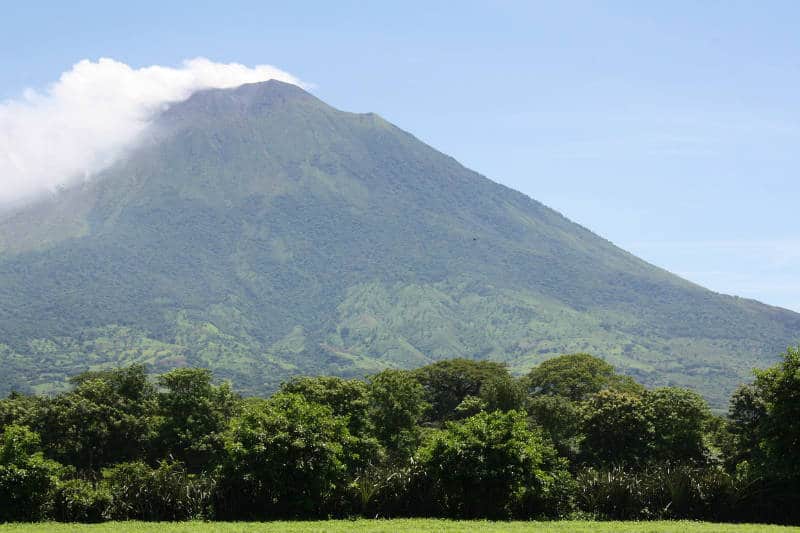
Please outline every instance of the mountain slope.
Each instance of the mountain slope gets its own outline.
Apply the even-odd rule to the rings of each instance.
[[[718,404],[752,366],[765,364],[800,336],[800,315],[752,301],[715,294],[641,261],[535,201],[472,172],[375,115],[339,112],[295,86],[272,81],[231,90],[206,90],[164,112],[140,148],[95,179],[0,219],[0,362],[8,369],[3,386],[47,390],[63,381],[64,374],[106,364],[142,361],[159,370],[182,364],[205,365],[252,392],[268,389],[295,372],[356,375],[388,366],[417,366],[442,357],[465,356],[503,360],[520,372],[548,356],[567,351],[592,351],[648,383],[693,385]]]

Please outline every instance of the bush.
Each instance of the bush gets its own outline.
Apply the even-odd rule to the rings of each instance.
[[[182,463],[162,461],[155,469],[142,462],[133,462],[119,464],[105,470],[104,475],[111,497],[108,515],[110,519],[119,520],[174,521],[200,518],[207,514],[208,506],[214,483],[206,477],[189,475]]]
[[[220,517],[235,519],[245,519],[320,517],[334,509],[337,498],[343,498],[348,484],[348,460],[354,440],[347,429],[347,420],[333,415],[331,407],[309,402],[300,394],[278,393],[267,402],[248,406],[240,417],[235,419],[227,447],[227,461],[215,497],[215,507]]]
[[[409,517],[436,517],[441,516],[436,483],[429,475],[424,465],[412,458],[404,464],[388,464],[377,466],[361,471],[351,484],[351,508],[361,516],[386,518]]]
[[[56,486],[58,476],[63,468],[60,464],[44,458],[38,450],[39,436],[24,426],[10,425],[5,428],[0,446],[0,522],[11,521],[34,521],[44,518],[48,511],[52,493]]]
[[[494,518],[529,517],[563,514],[569,510],[568,500],[571,489],[571,479],[566,469],[566,462],[558,457],[552,446],[544,442],[539,433],[528,428],[525,414],[515,411],[504,412],[497,411],[490,413],[482,412],[461,422],[449,422],[446,430],[421,451],[422,464],[436,495],[437,501],[443,515],[462,518]]]
[[[648,517],[642,506],[645,499],[640,479],[620,467],[603,470],[591,468],[584,469],[576,475],[577,493],[577,506],[582,511],[602,518],[616,520],[626,520]]]
[[[717,467],[698,468],[684,464],[665,464],[634,471],[623,467],[614,467],[600,470],[592,468],[583,469],[576,477],[577,485],[577,504],[580,511],[607,519],[618,520],[661,519],[687,519],[708,520],[731,519],[738,496],[734,479]]]
[[[101,522],[106,518],[111,502],[111,496],[104,485],[95,486],[91,482],[80,479],[72,479],[60,483],[53,496],[53,512],[52,517],[56,520],[62,522],[81,522],[88,523]]]

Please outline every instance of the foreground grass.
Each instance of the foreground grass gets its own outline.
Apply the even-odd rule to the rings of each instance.
[[[412,519],[384,520],[361,520],[247,523],[215,522],[148,523],[144,522],[112,522],[92,525],[49,523],[0,525],[0,533],[72,533],[94,532],[175,533],[323,533],[401,533],[405,532],[458,533],[462,532],[477,533],[604,533],[769,533],[800,532],[800,528],[744,524],[719,524],[683,521],[636,522],[598,522],[576,521],[540,522],[503,522]]]

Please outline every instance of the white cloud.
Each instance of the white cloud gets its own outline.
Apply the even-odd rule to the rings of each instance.
[[[76,64],[45,91],[27,90],[21,98],[0,103],[0,205],[24,201],[78,180],[87,178],[110,164],[127,147],[131,145],[148,125],[156,114],[169,104],[185,100],[198,89],[235,87],[243,84],[275,79],[299,85],[299,80],[290,74],[269,65],[250,67],[235,63],[223,64],[200,58],[185,61],[180,68],[153,66],[136,69],[112,59],[103,58],[95,62],[84,60]]]

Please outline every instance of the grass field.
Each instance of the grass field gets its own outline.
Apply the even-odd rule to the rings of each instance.
[[[373,520],[298,522],[239,523],[211,522],[154,523],[138,522],[115,522],[91,525],[50,523],[30,524],[12,524],[0,525],[0,532],[27,533],[39,532],[48,533],[88,532],[181,533],[293,533],[397,533],[410,532],[453,533],[459,532],[480,533],[519,533],[523,532],[540,533],[741,533],[800,532],[800,528],[746,524],[719,524],[683,521],[635,522],[595,522],[573,521],[545,522],[503,522],[435,520],[414,519],[410,520]]]

